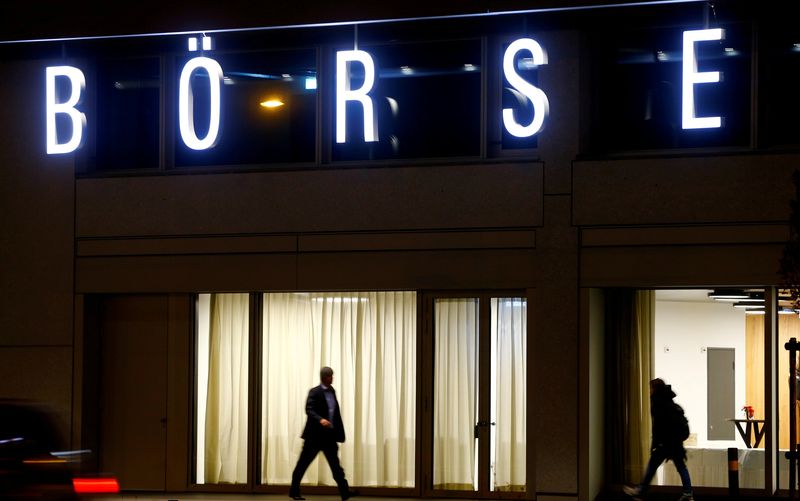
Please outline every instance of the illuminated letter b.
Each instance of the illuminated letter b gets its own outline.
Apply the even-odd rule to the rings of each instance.
[[[69,66],[46,67],[46,149],[48,154],[61,154],[73,152],[82,145],[84,128],[86,124],[85,114],[77,110],[75,106],[80,103],[85,85],[85,76],[80,69]],[[56,118],[57,114],[66,114],[72,121],[72,134],[70,140],[59,144],[56,126]],[[61,103],[56,102],[56,77],[65,77],[69,79],[70,85],[69,99]]]

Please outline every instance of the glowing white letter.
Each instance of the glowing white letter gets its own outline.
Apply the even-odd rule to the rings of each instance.
[[[703,41],[723,40],[725,31],[721,29],[703,29],[705,30],[684,31],[683,36],[683,65],[682,92],[683,96],[682,107],[682,129],[717,128],[721,127],[721,117],[695,117],[694,85],[702,83],[715,83],[720,81],[721,77],[720,72],[698,72],[696,55],[694,46],[696,42]]]
[[[60,154],[73,152],[80,147],[83,141],[83,133],[86,123],[86,118],[84,113],[78,111],[75,107],[81,100],[83,91],[85,87],[85,76],[80,69],[68,66],[46,67],[46,146],[47,154]],[[56,116],[60,112],[68,115],[72,122],[72,136],[66,143],[58,143],[56,125]],[[59,76],[68,78],[71,85],[70,96],[66,102],[56,103],[56,80]]]
[[[359,50],[337,51],[336,66],[336,143],[346,143],[346,101],[359,101],[362,105],[364,116],[364,142],[373,142],[378,140],[377,122],[374,115],[372,99],[368,95],[373,86],[375,78],[375,69],[373,60],[369,53]],[[351,62],[360,62],[364,68],[364,82],[359,89],[352,90],[349,66]]]
[[[216,60],[205,57],[196,57],[187,62],[182,71],[179,82],[179,126],[182,139],[186,146],[194,150],[204,150],[214,147],[219,139],[221,99],[221,86],[223,78],[223,70]],[[193,73],[199,69],[203,69],[208,73],[210,89],[210,107],[209,128],[205,138],[199,139],[194,131],[193,94],[190,80]]]
[[[503,60],[503,72],[510,85],[523,96],[532,102],[534,110],[534,115],[531,123],[525,126],[519,124],[514,118],[512,108],[504,108],[502,112],[503,122],[506,129],[513,136],[523,138],[533,136],[541,130],[549,110],[549,102],[545,93],[525,80],[516,72],[514,62],[518,52],[525,50],[531,53],[534,65],[542,65],[547,64],[546,55],[540,45],[534,39],[518,39],[509,45],[505,52]]]

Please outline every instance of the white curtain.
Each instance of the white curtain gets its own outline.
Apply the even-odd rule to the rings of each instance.
[[[199,437],[199,441],[204,439],[205,451],[204,478],[198,476],[198,483],[247,483],[247,430],[249,303],[249,294],[212,294],[210,300],[207,388],[207,401],[205,411],[205,437]]]
[[[414,487],[416,399],[416,298],[415,292],[369,292],[365,293],[268,293],[263,296],[262,464],[261,481],[267,484],[288,484],[302,445],[301,433],[306,421],[305,406],[308,390],[319,383],[319,368],[330,365],[334,371],[333,385],[337,394],[347,436],[346,442],[340,449],[341,462],[351,484],[361,486]],[[305,474],[303,483],[309,485],[336,485],[321,454]]]
[[[496,423],[492,430],[492,490],[509,491],[524,491],[526,480],[526,405],[527,304],[525,298],[491,298],[491,329],[493,358],[492,365],[492,392],[493,396],[491,421]]]
[[[434,488],[443,489],[473,490],[477,488],[475,473],[476,463],[476,445],[474,434],[477,400],[476,391],[478,327],[478,300],[474,298],[453,298],[435,300],[434,397],[434,465],[433,480]]]

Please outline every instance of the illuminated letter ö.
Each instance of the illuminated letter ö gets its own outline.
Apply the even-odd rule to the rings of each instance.
[[[179,82],[179,122],[180,134],[185,145],[194,150],[204,150],[214,147],[219,140],[221,99],[221,84],[223,77],[223,70],[217,61],[204,57],[196,57],[187,62],[182,71]],[[193,94],[190,81],[193,73],[199,69],[203,69],[208,73],[210,89],[210,106],[209,129],[203,140],[197,137],[194,126],[193,99]]]

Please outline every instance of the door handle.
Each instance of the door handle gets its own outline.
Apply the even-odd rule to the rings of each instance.
[[[494,426],[497,424],[494,422],[483,421],[479,421],[475,424],[474,429],[474,438],[477,439],[479,438],[479,428],[482,427]]]

